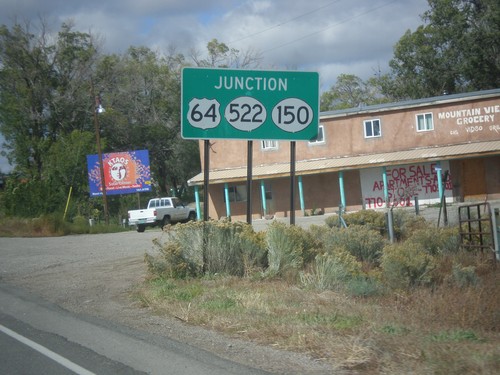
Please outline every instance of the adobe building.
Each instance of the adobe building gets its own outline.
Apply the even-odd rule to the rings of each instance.
[[[310,141],[296,141],[294,205],[296,216],[312,214],[319,211],[326,213],[393,206],[411,206],[418,200],[419,204],[438,203],[443,196],[449,202],[500,200],[500,89],[493,90],[443,96],[321,113],[318,137]],[[266,216],[287,217],[291,206],[290,141],[263,140],[253,141],[252,176],[251,192],[247,191],[247,140],[216,140],[210,141],[209,170],[209,216],[214,219],[230,217],[236,220],[245,220],[247,213],[247,199],[251,193],[251,217],[256,220]],[[189,180],[190,186],[195,186],[196,195],[204,183],[203,172]],[[203,151],[203,140],[199,148]]]

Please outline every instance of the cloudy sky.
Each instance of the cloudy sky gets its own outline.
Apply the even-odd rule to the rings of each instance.
[[[204,53],[208,41],[215,38],[240,51],[254,51],[262,56],[261,69],[290,69],[320,72],[321,91],[327,90],[341,73],[355,74],[365,80],[378,71],[387,72],[388,62],[393,54],[393,46],[407,29],[415,30],[422,23],[421,16],[428,8],[427,0],[93,0],[0,0],[0,23],[9,26],[16,20],[20,23],[31,19],[35,24],[41,18],[47,21],[53,31],[58,31],[62,22],[73,21],[76,30],[96,34],[103,42],[104,53],[122,53],[130,46],[147,46],[157,51],[166,53],[172,48],[188,57],[193,49]],[[5,166],[0,160],[0,171],[5,171]]]

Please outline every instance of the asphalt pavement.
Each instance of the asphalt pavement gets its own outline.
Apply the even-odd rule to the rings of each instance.
[[[190,375],[194,374],[215,375],[252,375],[266,373],[218,357],[210,353],[163,336],[157,336],[96,318],[73,314],[12,285],[0,283],[0,374],[66,374],[75,373],[83,375],[96,374],[139,374],[144,373],[155,374]]]

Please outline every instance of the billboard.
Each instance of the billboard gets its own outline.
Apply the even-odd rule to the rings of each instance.
[[[149,155],[147,150],[139,150],[126,152],[108,153],[102,155],[103,163],[104,177],[106,189],[106,195],[127,194],[142,192],[151,191],[151,183]],[[92,197],[102,196],[102,189],[99,160],[98,155],[87,155],[88,179],[89,179],[90,195]]]

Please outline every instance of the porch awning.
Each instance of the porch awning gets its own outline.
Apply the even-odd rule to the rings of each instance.
[[[410,150],[376,154],[316,159],[296,161],[296,175],[303,175],[324,173],[396,165],[469,158],[496,155],[500,155],[500,140],[495,141],[481,142],[463,144],[414,149]],[[259,180],[290,176],[290,162],[253,166],[252,173],[253,180]],[[247,175],[247,166],[209,171],[209,184],[215,184],[246,181]],[[205,179],[202,172],[188,181],[189,186],[202,185]]]

